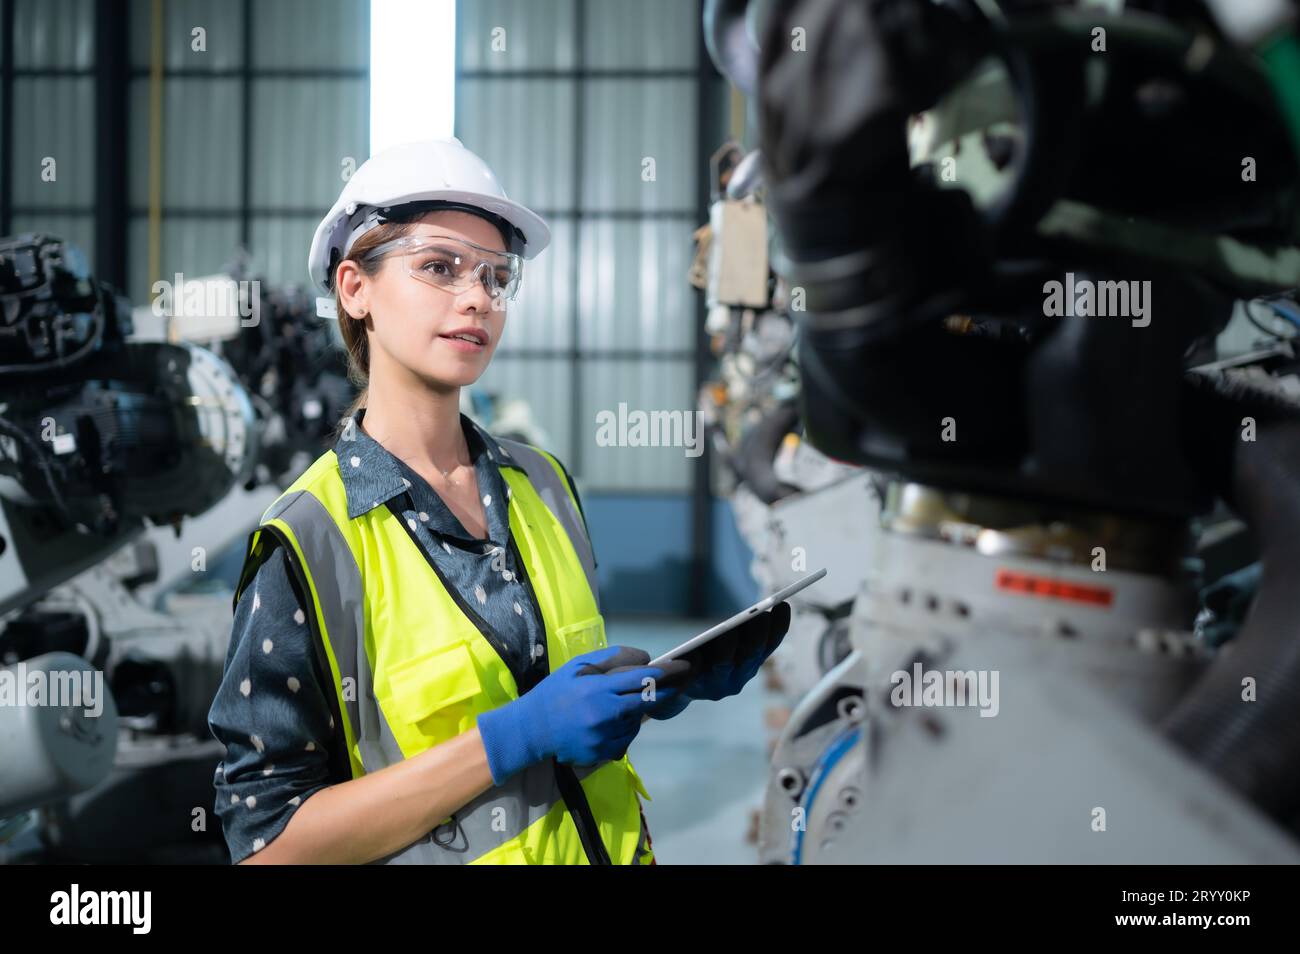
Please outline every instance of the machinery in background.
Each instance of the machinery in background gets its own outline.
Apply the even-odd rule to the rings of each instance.
[[[134,771],[142,765],[175,767],[187,757],[202,758],[206,707],[220,674],[225,644],[219,633],[141,609],[129,590],[158,573],[145,537],[151,525],[179,533],[183,521],[208,511],[249,478],[259,451],[259,430],[252,404],[230,365],[192,342],[132,341],[133,321],[126,300],[92,276],[76,248],[48,235],[28,234],[0,241],[0,620],[0,679],[21,694],[50,674],[99,673],[104,685],[93,718],[77,705],[11,705],[0,707],[0,734],[6,771],[0,779],[0,812],[10,845],[39,828],[45,848],[68,860],[106,860],[97,848],[132,836],[135,849],[115,855],[119,860],[148,853],[160,823],[196,844],[190,825],[198,791]],[[133,775],[136,812],[152,820],[128,835],[119,818],[64,824],[79,798],[95,798],[116,787],[124,773]]]
[[[868,580],[849,617],[850,653],[795,707],[773,756],[759,850],[765,863],[928,862],[1296,862],[1300,815],[1294,674],[1295,574],[1300,523],[1300,380],[1289,340],[1230,356],[1215,351],[1234,314],[1275,338],[1288,337],[1256,314],[1300,320],[1291,292],[1300,286],[1300,229],[1294,65],[1299,51],[1290,3],[1259,3],[1250,23],[1226,4],[1115,3],[1108,11],[1030,0],[752,3],[708,0],[704,27],[715,62],[749,98],[760,119],[765,196],[780,239],[775,268],[807,304],[794,312],[801,383],[797,408],[808,441],[826,454],[885,475],[880,535],[863,559]],[[1148,294],[1110,313],[1073,294],[1076,286]],[[1068,312],[1050,305],[1051,281],[1070,288]],[[792,29],[808,44],[791,51]]]
[[[768,685],[792,705],[848,654],[848,616],[863,581],[861,570],[874,535],[876,491],[867,470],[832,460],[801,439],[797,407],[799,373],[794,354],[795,328],[789,313],[788,289],[769,270],[767,256],[769,240],[757,153],[744,154],[735,143],[726,143],[714,155],[710,166],[714,195],[709,223],[696,231],[697,250],[688,279],[706,294],[709,345],[718,362],[716,376],[702,386],[698,404],[715,450],[724,465],[723,492],[729,497],[739,530],[754,556],[749,569],[761,592],[772,592],[796,580],[814,565],[831,569],[826,580],[791,600],[791,634],[768,664]],[[786,706],[768,711],[767,727],[779,729],[790,710]]]
[[[332,442],[336,426],[354,395],[336,324],[317,319],[314,300],[301,286],[269,284],[251,273],[246,255],[240,253],[218,274],[189,279],[177,275],[174,282],[160,283],[161,292],[154,302],[134,309],[135,340],[183,340],[202,346],[227,361],[247,390],[259,423],[260,446],[247,487],[286,484]]]

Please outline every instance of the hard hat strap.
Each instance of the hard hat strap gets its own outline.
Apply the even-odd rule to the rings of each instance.
[[[368,206],[361,206],[345,222],[344,229],[348,231],[348,236],[342,247],[342,253],[339,259],[346,258],[356,240],[363,234],[375,227],[388,221],[383,212],[379,208]]]

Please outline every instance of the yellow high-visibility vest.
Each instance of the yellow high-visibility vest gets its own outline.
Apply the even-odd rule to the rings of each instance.
[[[307,613],[320,666],[331,675],[340,772],[355,778],[415,755],[473,728],[479,715],[519,697],[516,676],[496,648],[503,640],[450,586],[398,511],[382,505],[351,519],[334,450],[322,454],[266,511],[249,541],[235,602],[273,546],[285,546],[289,564],[315,611]],[[649,798],[628,757],[583,768],[545,760],[488,789],[419,840],[378,863],[598,863],[631,864],[652,862],[637,794]],[[599,611],[591,546],[581,514],[560,465],[548,452],[514,441],[494,437],[501,450],[524,469],[499,468],[510,488],[508,503],[511,543],[544,619],[548,664],[553,670],[575,656],[606,645],[604,621]]]

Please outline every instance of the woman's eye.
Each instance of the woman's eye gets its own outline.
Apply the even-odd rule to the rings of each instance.
[[[421,270],[438,275],[448,275],[452,274],[452,268],[450,263],[442,259],[434,259],[421,265]]]

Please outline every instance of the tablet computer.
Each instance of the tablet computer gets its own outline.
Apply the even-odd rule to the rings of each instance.
[[[686,655],[745,622],[752,617],[768,610],[826,576],[827,568],[822,568],[767,597],[728,619],[695,636],[664,654],[652,660],[648,665],[655,666]]]

